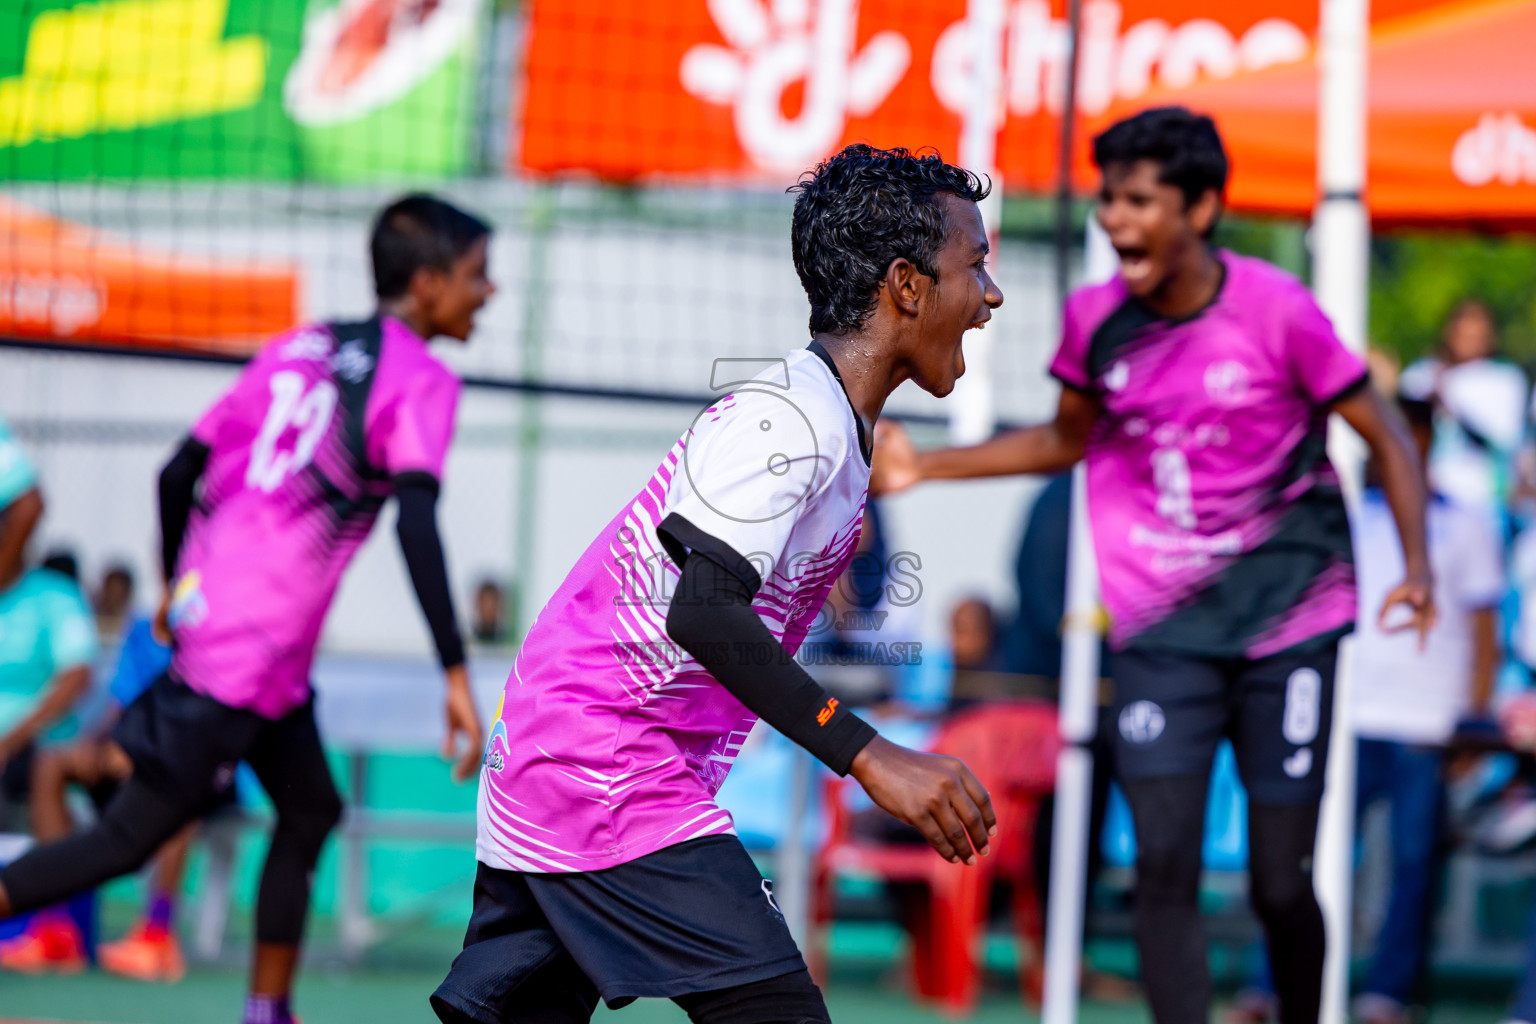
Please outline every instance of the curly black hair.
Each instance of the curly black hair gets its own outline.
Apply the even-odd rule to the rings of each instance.
[[[945,162],[936,152],[913,153],[904,148],[884,150],[864,144],[852,144],[806,173],[789,191],[796,194],[791,236],[794,265],[811,304],[810,333],[840,333],[860,330],[876,307],[878,287],[893,260],[905,256],[921,273],[937,279],[935,259],[950,233],[938,196],[947,194],[976,203],[988,196],[992,185],[973,173]]]
[[[1093,139],[1093,160],[1101,170],[1111,164],[1129,164],[1146,159],[1159,164],[1159,181],[1179,188],[1185,197],[1186,205],[1192,205],[1208,190],[1224,193],[1229,173],[1229,161],[1218,131],[1212,119],[1179,106],[1149,108],[1114,124]]]

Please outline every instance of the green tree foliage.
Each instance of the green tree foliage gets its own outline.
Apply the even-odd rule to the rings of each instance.
[[[1372,244],[1370,327],[1372,344],[1396,355],[1405,363],[1431,350],[1439,341],[1441,326],[1451,308],[1464,299],[1480,299],[1489,305],[1501,329],[1503,349],[1511,357],[1525,366],[1536,365],[1536,239],[1529,236],[1492,236],[1445,232],[1441,233],[1408,233],[1378,236]]]

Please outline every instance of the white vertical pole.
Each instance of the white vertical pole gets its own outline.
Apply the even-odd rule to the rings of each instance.
[[[1090,810],[1094,764],[1087,746],[1096,733],[1101,632],[1097,564],[1086,512],[1086,470],[1081,463],[1073,471],[1059,719],[1063,748],[1058,757],[1051,853],[1051,882],[1047,900],[1047,921],[1042,1024],[1075,1024],[1078,1009],[1084,905],[1090,834]]]
[[[1051,883],[1048,898],[1042,1024],[1075,1024],[1078,1009],[1088,844],[1096,840],[1090,829],[1093,759],[1086,746],[1096,734],[1102,632],[1098,572],[1088,516],[1085,466],[1080,464],[1073,470],[1060,701],[1060,732],[1065,745],[1058,758],[1051,851]],[[1116,271],[1116,258],[1095,218],[1088,218],[1084,277],[1090,283],[1108,280]]]
[[[797,745],[789,744],[791,763],[788,816],[775,863],[775,895],[792,936],[803,949],[810,938],[811,851],[808,846],[805,826],[816,784],[816,773],[811,755]]]
[[[1003,54],[1006,0],[968,0],[966,18],[969,30],[971,99],[961,128],[958,160],[962,167],[991,177],[992,191],[980,210],[993,253],[988,262],[996,264],[1002,206],[1003,182],[996,166],[997,137],[1002,124]],[[967,336],[964,346],[966,369],[949,400],[951,443],[970,444],[985,440],[992,435],[996,420],[991,359],[995,332],[981,331]]]
[[[1369,0],[1321,0],[1318,172],[1319,199],[1312,230],[1313,275],[1316,297],[1344,343],[1357,352],[1365,351],[1367,324],[1369,218],[1364,202],[1368,116],[1367,71],[1369,36]],[[1337,669],[1329,761],[1315,864],[1315,880],[1325,919],[1327,943],[1321,1024],[1344,1024],[1347,1010],[1355,782],[1355,746],[1350,719],[1351,659],[1344,655]],[[1363,443],[1346,427],[1335,421],[1330,436],[1330,454],[1343,479],[1347,498],[1352,501],[1358,492],[1363,469]]]

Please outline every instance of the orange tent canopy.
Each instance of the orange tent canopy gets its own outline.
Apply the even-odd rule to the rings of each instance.
[[[240,353],[251,353],[263,340],[292,326],[297,318],[297,274],[292,268],[265,263],[221,268],[188,258],[172,259],[143,252],[122,241],[107,240],[95,232],[0,199],[0,336]]]
[[[1369,65],[1368,205],[1376,224],[1479,223],[1498,228],[1536,228],[1536,70],[1532,69],[1531,45],[1536,39],[1536,0],[1497,0],[1439,7],[1378,26],[1372,35]],[[1309,215],[1316,204],[1317,68],[1312,60],[1145,96],[1132,107],[1116,106],[1088,125],[1090,134],[1136,108],[1174,102],[1213,115],[1222,131],[1233,164],[1229,206],[1254,211]],[[1095,178],[1084,160],[1082,182]]]

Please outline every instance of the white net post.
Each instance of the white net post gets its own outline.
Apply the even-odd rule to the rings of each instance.
[[[1102,632],[1098,572],[1087,511],[1086,474],[1081,462],[1073,471],[1060,702],[1060,732],[1065,745],[1058,758],[1048,901],[1042,1024],[1074,1024],[1077,1018],[1089,844],[1095,840],[1090,828],[1093,760],[1087,746],[1096,732]],[[1088,217],[1085,245],[1085,278],[1089,283],[1109,280],[1116,272],[1116,256],[1096,218]]]
[[[1044,992],[1041,1024],[1074,1024],[1077,1017],[1089,845],[1093,840],[1090,827],[1093,759],[1087,745],[1096,733],[1101,633],[1097,565],[1086,513],[1086,472],[1081,462],[1073,471],[1059,718],[1059,729],[1065,745],[1058,756],[1047,911]]]
[[[1364,354],[1367,329],[1369,219],[1362,195],[1366,184],[1367,74],[1369,31],[1369,0],[1322,0],[1321,17],[1318,164],[1319,201],[1312,228],[1313,276],[1316,297],[1347,347]],[[1329,761],[1316,856],[1315,881],[1326,924],[1327,942],[1321,1024],[1345,1024],[1347,1007],[1355,792],[1355,748],[1350,716],[1351,672],[1346,645],[1337,670]],[[1330,454],[1344,482],[1347,500],[1353,503],[1359,489],[1363,468],[1363,442],[1337,420],[1331,427]]]

